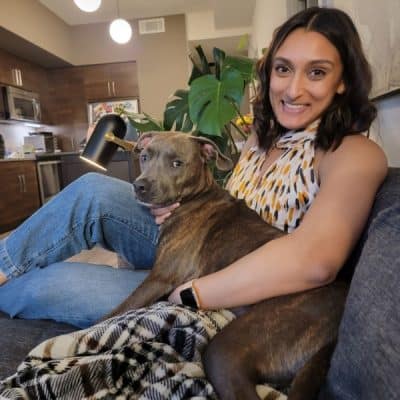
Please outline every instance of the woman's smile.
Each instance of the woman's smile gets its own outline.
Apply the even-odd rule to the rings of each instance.
[[[306,104],[299,104],[291,103],[283,100],[281,101],[282,107],[284,112],[296,114],[302,113],[307,110],[308,105]]]

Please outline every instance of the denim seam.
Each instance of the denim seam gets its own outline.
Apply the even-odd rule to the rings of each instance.
[[[9,278],[17,276],[23,272],[20,268],[13,263],[8,253],[6,248],[6,244],[7,238],[5,238],[2,242],[0,246],[0,258],[4,266],[2,270],[0,267],[0,271],[9,279]]]

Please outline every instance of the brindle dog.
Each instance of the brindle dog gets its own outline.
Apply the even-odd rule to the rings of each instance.
[[[266,223],[242,201],[233,198],[215,182],[207,164],[213,158],[218,169],[227,170],[231,168],[231,161],[221,154],[215,144],[207,139],[176,132],[143,134],[137,147],[142,148],[140,156],[141,174],[134,183],[137,199],[145,205],[164,206],[178,202],[182,203],[161,226],[160,239],[155,264],[145,281],[119,306],[108,317],[120,314],[129,310],[149,305],[166,296],[180,284],[223,268],[269,241],[281,237],[284,233]],[[203,359],[206,373],[221,399],[259,399],[254,388],[257,383],[267,382],[280,387],[292,385],[289,399],[312,399],[317,393],[325,373],[331,348],[336,337],[346,294],[346,287],[337,283],[300,293],[267,300],[246,309],[236,319],[213,338],[206,350]]]

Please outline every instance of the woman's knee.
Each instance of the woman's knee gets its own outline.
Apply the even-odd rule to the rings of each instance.
[[[111,267],[89,264],[63,262],[54,264],[42,269],[35,269],[7,283],[0,292],[0,297],[2,305],[2,310],[12,316],[31,319],[50,319],[71,324],[80,327],[89,326],[111,311],[125,299],[144,279],[147,274],[126,270],[116,270]]]

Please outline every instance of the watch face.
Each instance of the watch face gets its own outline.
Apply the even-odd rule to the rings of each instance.
[[[196,300],[194,296],[192,288],[186,288],[180,292],[180,296],[182,303],[183,304],[191,307],[196,309],[198,308]]]

